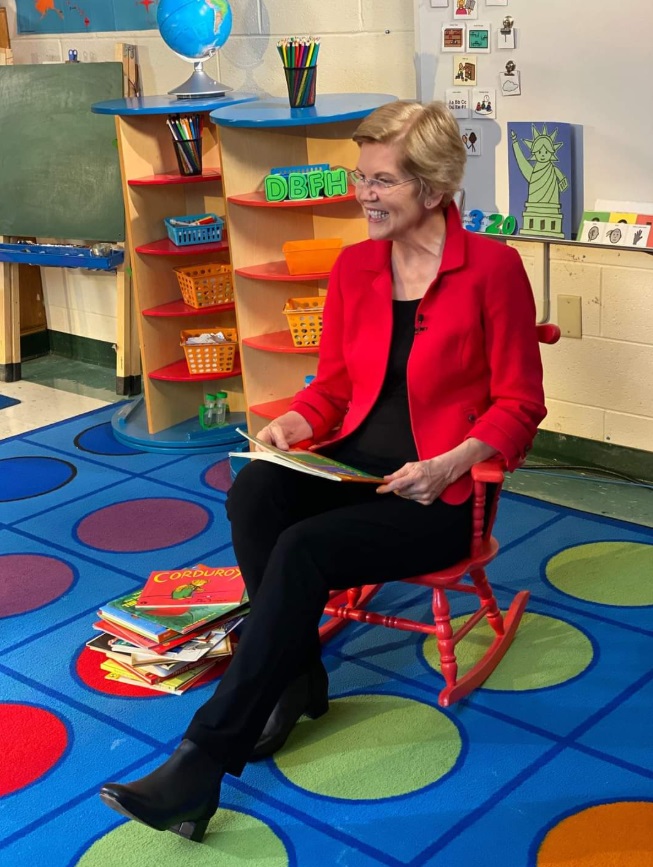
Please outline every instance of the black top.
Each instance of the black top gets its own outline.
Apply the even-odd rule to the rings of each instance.
[[[328,454],[334,459],[375,475],[384,475],[395,471],[409,461],[418,461],[418,456],[410,423],[406,376],[408,359],[414,339],[416,311],[421,299],[406,301],[393,300],[393,329],[387,369],[381,392],[369,415],[358,429],[341,442],[328,449]]]

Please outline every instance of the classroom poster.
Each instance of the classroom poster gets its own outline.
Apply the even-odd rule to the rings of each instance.
[[[71,0],[15,0],[17,15],[17,30],[19,34],[55,34],[157,29],[156,17],[158,0],[82,0],[78,3]]]
[[[517,234],[535,237],[571,239],[572,233],[574,180],[573,171],[573,141],[571,124],[556,122],[517,122],[507,124],[509,172],[509,192],[510,214],[515,217],[519,228]]]

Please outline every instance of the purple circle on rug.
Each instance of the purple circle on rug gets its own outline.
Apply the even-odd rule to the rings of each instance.
[[[0,617],[6,617],[31,611],[46,605],[66,592],[74,581],[74,572],[68,564],[55,558],[40,555],[22,554],[0,555]]]
[[[108,506],[91,513],[81,520],[77,527],[77,537],[83,544],[96,549],[111,552],[143,552],[166,548],[188,541],[201,533],[209,522],[210,516],[207,510],[195,503],[178,499],[158,498],[148,498],[128,501]]]
[[[223,460],[209,467],[204,476],[204,483],[210,488],[224,492],[228,491],[232,484],[230,465],[228,460]]]

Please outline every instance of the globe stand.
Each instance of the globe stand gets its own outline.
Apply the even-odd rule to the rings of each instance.
[[[190,77],[182,84],[167,93],[171,95],[175,96],[179,99],[189,99],[210,96],[223,96],[229,91],[234,89],[215,80],[203,70],[203,61],[194,61],[194,70]]]

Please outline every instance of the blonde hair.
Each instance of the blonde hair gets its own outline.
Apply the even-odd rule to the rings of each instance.
[[[442,206],[448,205],[461,186],[467,155],[456,120],[443,102],[436,101],[426,104],[405,100],[399,100],[379,107],[363,120],[353,135],[353,140],[358,143],[401,143],[400,165],[407,173],[421,179],[423,187],[434,194],[443,193]]]

